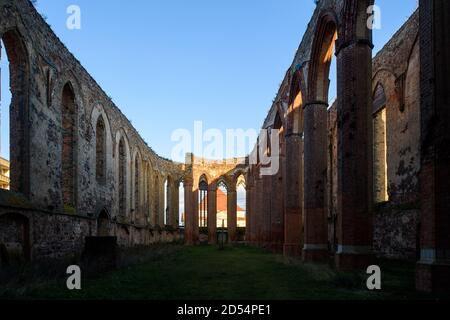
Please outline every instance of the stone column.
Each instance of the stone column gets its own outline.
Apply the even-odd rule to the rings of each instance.
[[[253,213],[252,204],[252,199],[251,201],[253,184],[250,176],[249,174],[246,179],[246,222],[245,239],[246,243],[251,243],[253,238],[252,233],[253,232],[252,227],[252,211]]]
[[[254,171],[252,170],[251,180],[252,184],[252,186],[250,192],[250,201],[251,205],[250,220],[251,227],[250,240],[252,245],[256,245],[257,239],[257,221],[258,211],[256,198],[257,196],[256,189],[257,191],[257,185]]]
[[[270,248],[273,236],[272,231],[271,210],[273,198],[272,181],[272,176],[268,175],[264,175],[261,177],[262,187],[262,206],[261,210],[262,216],[262,246],[265,248]]]
[[[195,194],[193,190],[193,185],[192,181],[185,181],[184,185],[185,195],[185,240],[186,244],[191,245],[196,244],[197,240],[196,234],[196,230],[198,230],[198,218],[198,212],[196,211],[196,207],[194,199]],[[194,226],[197,225],[197,228]]]
[[[255,191],[255,232],[255,244],[258,246],[262,246],[263,216],[262,203],[263,199],[263,195],[262,180],[259,174],[259,170],[258,168],[256,172],[255,183],[256,186]]]
[[[167,186],[167,197],[166,202],[167,200],[165,211],[167,215],[166,225],[171,226],[173,225],[173,209],[174,211],[172,195],[173,193],[172,186],[173,185],[169,184]],[[164,202],[164,197],[163,200]]]
[[[172,183],[171,188],[171,193],[170,199],[171,207],[171,213],[170,217],[171,217],[170,223],[174,228],[178,228],[179,224],[179,185]]]
[[[159,219],[158,224],[163,228],[165,225],[164,221],[165,219],[166,213],[166,209],[164,201],[165,190],[164,186],[164,182],[163,182],[159,184],[159,197],[158,202],[159,200]]]
[[[271,242],[271,251],[275,253],[283,253],[284,237],[284,196],[283,169],[285,165],[285,158],[284,154],[286,150],[281,150],[280,149],[281,153],[279,156],[279,170],[276,174],[272,176],[272,189],[271,216],[271,231],[272,235]],[[283,149],[284,149],[284,144],[280,146]]]
[[[422,153],[420,178],[421,194],[421,222],[420,239],[421,258],[417,265],[416,272],[416,288],[421,291],[439,293],[450,290],[450,151],[450,132],[448,128],[450,121],[450,84],[449,80],[450,68],[450,2],[446,0],[420,0],[420,39],[421,61],[421,125]]]
[[[268,248],[272,253],[276,253],[277,245],[279,241],[279,229],[280,221],[278,220],[278,216],[279,204],[277,203],[279,199],[277,192],[278,192],[277,186],[278,174],[274,174],[276,175],[270,176],[270,184],[269,188],[271,195],[271,199],[270,199],[268,211],[269,215],[269,219],[268,224],[270,232],[268,242]]]
[[[304,139],[305,157],[304,161],[305,177],[304,201],[305,227],[305,241],[303,249],[303,257],[306,262],[317,262],[326,261],[328,254],[328,247],[327,224],[325,193],[326,187],[327,161],[327,111],[328,103],[317,101],[305,104],[304,109]]]
[[[341,270],[350,269],[365,269],[370,265],[372,256],[373,234],[372,200],[373,196],[372,185],[372,153],[372,48],[371,39],[354,34],[350,34],[338,41],[336,50],[338,77],[337,81],[338,142],[338,215],[337,227],[338,243],[336,261],[337,268]],[[366,29],[365,22],[363,30],[367,33],[367,37],[371,36],[371,31]],[[361,31],[356,26],[355,29]]]
[[[153,178],[151,184],[152,182],[152,186],[151,188],[152,192],[151,199],[151,224],[155,227],[158,223],[159,219],[158,215],[159,209],[159,204],[158,195],[159,191],[158,186],[157,179]]]
[[[303,196],[302,183],[303,176],[302,171],[302,160],[303,144],[301,136],[296,134],[291,134],[286,137],[286,158],[288,159],[284,167],[284,182],[285,208],[284,217],[285,221],[284,225],[284,256],[301,257],[303,245],[302,204],[301,200]]]
[[[237,228],[237,196],[235,187],[232,186],[228,188],[227,199],[227,222],[228,236],[228,240],[231,244],[237,240],[236,234]]]
[[[208,220],[208,238],[209,244],[216,244],[217,242],[217,187],[215,183],[211,183],[209,186],[208,191],[208,210],[207,208],[208,214],[207,218]]]
[[[199,227],[200,222],[199,215],[199,196],[200,190],[199,192],[198,188],[194,187],[193,198],[194,208],[193,231],[194,243],[197,244],[199,243],[200,225]]]

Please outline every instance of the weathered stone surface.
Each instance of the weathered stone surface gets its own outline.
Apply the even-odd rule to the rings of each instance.
[[[2,1],[0,5],[0,33],[5,44],[11,68],[12,113],[11,124],[11,188],[18,196],[1,197],[0,214],[24,214],[29,220],[31,235],[29,243],[32,258],[61,257],[67,254],[79,253],[85,236],[95,236],[97,232],[97,217],[105,211],[112,226],[108,229],[111,235],[117,235],[119,245],[133,245],[172,240],[163,230],[160,236],[151,231],[157,225],[164,229],[164,214],[168,215],[167,223],[178,228],[178,183],[184,175],[184,166],[160,157],[150,148],[119,109],[51,30],[28,0]],[[167,179],[170,185],[168,212],[164,206],[164,183]],[[120,204],[119,190],[123,190],[124,206]],[[122,184],[118,183],[119,171],[123,172]]]
[[[239,177],[244,177],[247,193],[247,222],[245,239],[248,243],[290,256],[299,256],[304,248],[308,260],[313,261],[334,257],[338,268],[365,268],[374,255],[413,259],[421,254],[417,275],[418,289],[431,291],[438,287],[439,279],[448,287],[449,226],[448,211],[449,183],[448,120],[448,39],[444,23],[449,15],[447,2],[440,0],[420,1],[420,12],[415,12],[378,54],[372,60],[372,32],[367,27],[369,0],[320,0],[261,129],[279,134],[279,171],[271,176],[263,174],[268,165],[255,155],[260,148],[267,156],[277,149],[260,139],[249,157],[224,161],[212,161],[189,154],[185,164],[174,163],[155,154],[117,107],[61,42],[28,0],[2,0],[0,4],[0,33],[5,44],[11,67],[11,181],[12,193],[0,192],[0,247],[2,264],[13,260],[57,258],[80,254],[87,236],[115,236],[120,247],[173,241],[182,238],[191,245],[204,241],[214,244],[217,238],[216,201],[218,183],[224,183],[228,190],[228,238],[230,242],[242,241],[242,230],[236,229],[236,187]],[[328,99],[330,59],[337,59],[337,100],[332,104]],[[179,182],[184,184],[185,230],[178,232]],[[201,205],[209,218],[206,224],[198,218]],[[198,202],[199,194],[208,194],[208,204]],[[164,206],[165,193],[169,203]]]

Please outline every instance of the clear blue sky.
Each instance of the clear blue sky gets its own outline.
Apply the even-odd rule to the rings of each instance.
[[[56,34],[110,96],[154,150],[163,156],[170,157],[172,148],[171,133],[178,128],[193,130],[194,121],[202,120],[205,128],[231,129],[235,128],[258,129],[262,123],[287,69],[291,63],[315,6],[313,0],[142,0],[117,1],[97,0],[38,0],[37,10],[44,15]],[[417,6],[417,0],[377,0],[377,4],[382,8],[382,29],[374,31],[375,54],[407,19]],[[2,156],[9,158],[7,106],[10,98],[5,87],[7,83],[6,63],[2,60]],[[67,30],[66,25],[66,8],[73,4],[80,5],[82,17],[82,30]]]

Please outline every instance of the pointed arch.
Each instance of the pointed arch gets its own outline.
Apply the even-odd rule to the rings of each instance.
[[[10,189],[28,196],[30,193],[30,135],[28,123],[29,111],[30,68],[29,57],[25,42],[21,34],[18,29],[14,28],[6,31],[0,35],[2,41],[5,46],[5,50],[9,61],[10,76],[9,83],[11,94],[11,102],[9,107],[10,113]]]
[[[96,179],[99,184],[105,184],[106,178],[106,133],[105,124],[103,118],[99,117],[96,124],[95,134],[96,134]]]
[[[64,86],[62,91],[61,106],[61,117],[62,139],[61,170],[62,169],[61,177],[62,181],[62,196],[64,208],[76,208],[77,170],[77,144],[78,128],[77,119],[78,109],[74,90],[71,82],[67,82]]]
[[[273,125],[270,131],[271,139],[268,139],[269,156],[278,157],[278,160],[280,160],[279,156],[283,155],[284,150],[285,140],[285,127],[282,121],[282,119],[279,112],[277,112],[274,121]],[[272,142],[278,141],[278,145],[276,147],[272,145]],[[271,135],[273,134],[277,135],[276,139]],[[276,165],[273,162],[272,165]]]
[[[148,171],[149,166],[148,161],[147,159],[143,159],[142,162],[142,191],[141,189],[142,199],[141,201],[142,205],[142,219],[145,224],[149,223],[148,218],[148,207],[149,199],[148,194],[149,190],[148,185]]]
[[[101,104],[94,105],[91,115],[91,126],[94,131],[95,151],[95,166],[96,170],[95,174],[97,183],[105,185],[107,181],[107,177],[112,173],[112,139],[110,123],[104,108]]]
[[[299,66],[300,70],[295,71],[292,77],[290,89],[289,94],[289,100],[286,124],[287,133],[291,134],[299,134],[303,132],[303,94],[305,86],[304,81],[303,73],[303,69]]]
[[[131,182],[130,175],[131,158],[129,145],[128,140],[126,134],[123,130],[119,130],[116,134],[116,147],[115,152],[116,164],[115,163],[116,174],[117,205],[118,215],[122,217],[128,217],[130,210],[130,201],[127,200],[130,199]]]
[[[155,170],[153,173],[153,183],[154,203],[154,224],[156,225],[160,225],[160,180],[158,172]]]
[[[141,193],[142,189],[142,165],[141,154],[139,148],[135,148],[132,159],[132,207],[133,217],[136,221],[141,222],[142,218],[142,197]]]
[[[241,173],[237,178],[236,185],[236,191],[237,195],[236,200],[237,201],[236,205],[237,211],[236,209],[237,217],[237,227],[240,228],[246,228],[247,224],[247,188],[246,178],[244,174]]]
[[[377,203],[388,201],[388,185],[387,162],[387,129],[386,106],[387,101],[385,91],[382,84],[378,83],[375,88],[373,95],[373,182],[374,202]]]
[[[109,212],[107,208],[103,208],[99,213],[97,219],[97,236],[100,237],[105,237],[110,235],[110,216]]]
[[[150,160],[148,160],[146,164],[146,180],[147,178],[146,185],[146,192],[147,202],[146,215],[147,223],[150,224],[152,223],[152,217],[153,207],[152,209],[153,201],[152,195],[153,189],[153,171]]]
[[[329,107],[330,73],[338,32],[338,20],[333,10],[325,10],[318,17],[309,64],[307,101],[304,105],[304,138],[303,185],[308,187],[303,188],[304,228],[304,246],[305,260],[310,261],[324,258],[327,253],[327,237],[326,198],[325,194],[328,165],[327,148],[327,108]],[[282,232],[278,232],[277,242],[284,238]],[[275,223],[275,229],[278,230],[279,223]]]
[[[247,178],[250,172],[250,167],[246,168],[239,168],[236,170],[235,171],[231,177],[232,181],[233,184],[237,185],[242,183],[246,184]]]
[[[209,184],[208,179],[206,174],[204,174],[199,178],[198,185],[198,210],[199,220],[198,218],[200,228],[207,228],[208,226],[208,190]]]
[[[245,189],[247,184],[246,182],[246,178],[244,174],[243,173],[239,174],[239,175],[236,180],[236,187],[238,187],[239,186],[244,188]]]
[[[217,209],[216,218],[216,224],[217,228],[228,228],[229,221],[228,220],[228,194],[230,187],[225,177],[220,177],[216,183],[216,211]]]
[[[216,183],[217,187],[221,186],[223,187],[228,191],[230,188],[230,184],[227,178],[223,176],[222,176],[218,178]]]
[[[382,108],[386,107],[387,100],[384,87],[380,82],[378,82],[373,93],[373,112],[374,114],[378,112]]]
[[[310,67],[308,79],[308,102],[315,102],[319,101],[328,104],[328,96],[330,84],[329,78],[331,62],[332,61],[338,35],[338,27],[337,18],[334,12],[326,11],[318,18],[317,27],[313,43],[310,60]]]
[[[283,128],[284,126],[282,119],[282,115],[281,117],[280,112],[277,112],[277,113],[274,120],[273,127],[274,129],[278,129],[279,130]]]
[[[185,196],[184,179],[181,179],[178,184],[179,188],[178,189],[178,226],[184,228],[185,226]]]
[[[170,225],[171,221],[170,214],[170,198],[171,194],[170,190],[172,182],[171,181],[171,177],[167,176],[164,180],[164,225]]]

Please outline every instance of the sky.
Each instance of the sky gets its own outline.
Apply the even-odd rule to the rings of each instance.
[[[203,129],[251,129],[258,130],[262,124],[287,70],[290,66],[315,7],[314,0],[139,0],[119,1],[97,0],[38,0],[37,9],[46,19],[56,34],[82,64],[128,118],[147,143],[161,156],[172,159],[172,151],[176,143],[171,141],[172,133],[178,129],[194,130],[194,121],[203,121]],[[376,0],[377,5],[381,8],[381,30],[374,30],[375,55],[417,7],[417,0]],[[6,55],[2,51],[1,155],[9,159],[9,125],[8,108],[10,99]],[[81,10],[81,30],[70,30],[65,26],[69,15],[66,11],[70,5],[78,5]],[[332,100],[335,89],[331,89],[330,96]],[[332,70],[330,78],[334,78],[336,73]]]

